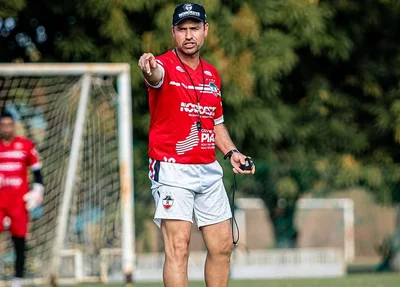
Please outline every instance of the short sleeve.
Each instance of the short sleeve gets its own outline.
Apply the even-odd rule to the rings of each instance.
[[[27,144],[27,163],[29,167],[31,167],[32,170],[37,170],[41,168],[41,165],[38,152],[37,151],[33,142],[29,141]]]

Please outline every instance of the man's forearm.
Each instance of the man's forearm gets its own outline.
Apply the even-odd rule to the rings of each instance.
[[[229,133],[227,129],[224,124],[219,124],[214,126],[215,136],[215,143],[217,147],[224,155],[226,154],[230,151],[236,148],[230,137]]]
[[[160,83],[160,82],[162,79],[163,73],[162,69],[158,64],[157,67],[151,71],[151,74],[149,74],[144,71],[143,70],[143,75],[146,80],[150,85],[155,86]]]

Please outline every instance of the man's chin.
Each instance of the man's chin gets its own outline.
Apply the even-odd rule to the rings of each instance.
[[[191,48],[187,48],[183,47],[182,50],[183,53],[189,56],[192,56],[198,53],[200,49],[197,48],[199,47],[194,46],[196,47]]]
[[[14,137],[12,136],[7,136],[1,135],[0,138],[1,140],[5,141],[9,141]]]

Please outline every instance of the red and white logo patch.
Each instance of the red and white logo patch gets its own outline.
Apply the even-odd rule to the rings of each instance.
[[[162,202],[163,205],[165,209],[170,209],[174,203],[174,200],[171,195],[166,195]]]
[[[19,142],[17,142],[14,144],[14,148],[18,150],[22,150],[23,148],[23,144]]]

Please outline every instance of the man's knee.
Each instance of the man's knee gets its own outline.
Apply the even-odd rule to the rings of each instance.
[[[233,246],[232,238],[228,237],[230,238],[225,238],[225,239],[220,241],[220,243],[212,248],[209,248],[208,252],[209,256],[213,257],[230,258],[231,254],[232,254]]]
[[[183,238],[174,238],[167,243],[166,244],[165,248],[166,260],[172,261],[178,263],[183,263],[188,260],[189,252],[189,239]]]
[[[190,239],[191,223],[187,222],[177,221],[166,221],[166,220],[162,222],[162,230],[165,249],[166,260],[170,262],[174,262],[179,265],[183,264],[188,260]]]

